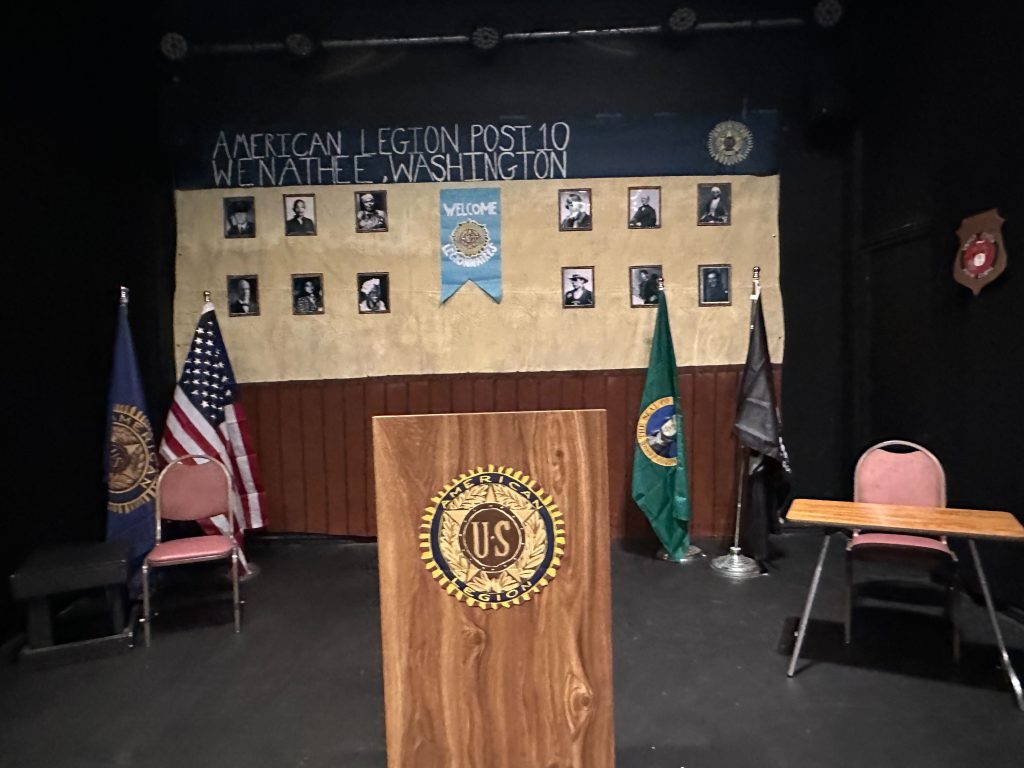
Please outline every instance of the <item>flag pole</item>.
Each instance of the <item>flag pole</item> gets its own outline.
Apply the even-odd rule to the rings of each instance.
[[[246,555],[244,556],[242,572],[238,580],[244,583],[259,575],[260,571],[259,565]],[[212,302],[212,292],[204,289],[203,293],[204,307]],[[240,550],[244,553],[243,541],[244,543],[245,529],[238,531],[237,538],[241,540],[238,543]],[[231,524],[234,525],[234,520]]]
[[[742,442],[738,441],[738,472],[737,497],[733,544],[727,554],[714,558],[710,567],[720,575],[735,580],[744,580],[756,577],[761,575],[761,569],[755,560],[742,554],[742,550],[739,544],[740,528],[744,490],[749,472],[749,450]],[[753,317],[753,308],[760,295],[760,267],[756,265],[753,269],[753,281],[751,297],[751,318],[749,327],[752,332],[754,328]]]
[[[668,552],[663,547],[659,547],[657,554],[657,558],[661,560],[685,565],[695,562],[704,558],[705,554],[702,550],[690,542],[686,552],[680,559],[670,557]],[[664,292],[665,287],[663,274],[658,276],[658,286],[659,294]],[[674,375],[678,375],[677,371]]]

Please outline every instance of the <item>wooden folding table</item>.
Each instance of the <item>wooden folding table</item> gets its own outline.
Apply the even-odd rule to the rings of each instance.
[[[786,523],[821,526],[825,534],[800,622],[787,676],[793,677],[804,638],[827,552],[831,531],[836,530],[864,530],[934,536],[967,538],[1002,661],[1019,708],[1024,712],[1024,695],[1020,681],[1011,664],[997,619],[975,539],[988,539],[1024,541],[1024,526],[1010,513],[1001,511],[909,506],[869,503],[802,499],[795,499],[786,517]]]

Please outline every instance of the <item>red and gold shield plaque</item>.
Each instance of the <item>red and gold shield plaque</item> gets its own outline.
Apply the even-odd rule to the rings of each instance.
[[[1006,267],[1007,255],[1000,228],[1004,220],[995,209],[964,218],[957,232],[960,244],[953,268],[954,279],[972,290],[976,296],[983,287],[1000,275]]]

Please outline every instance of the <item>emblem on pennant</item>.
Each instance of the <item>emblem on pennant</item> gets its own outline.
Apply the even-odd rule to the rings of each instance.
[[[457,265],[465,267],[475,267],[487,262],[498,250],[491,241],[487,227],[471,219],[458,222],[450,236],[452,248],[445,251],[445,255]]]
[[[1006,267],[1007,255],[1002,236],[1001,227],[1004,220],[995,209],[964,218],[957,232],[960,242],[953,268],[954,279],[959,283],[969,288],[976,296],[983,287],[1000,275]]]
[[[426,508],[420,536],[425,566],[446,592],[469,606],[483,609],[516,606],[528,601],[554,578],[564,555],[565,539],[564,521],[553,499],[528,476],[511,468],[489,465],[486,471],[481,467],[453,479],[432,501],[433,506]]]

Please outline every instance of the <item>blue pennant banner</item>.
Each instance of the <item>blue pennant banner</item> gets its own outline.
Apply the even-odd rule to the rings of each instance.
[[[444,189],[440,191],[440,219],[441,303],[445,302],[466,282],[472,280],[494,300],[500,304],[502,296],[501,267],[501,214],[500,189],[493,188],[475,189]]]

